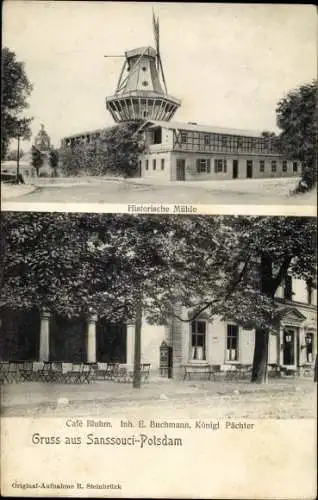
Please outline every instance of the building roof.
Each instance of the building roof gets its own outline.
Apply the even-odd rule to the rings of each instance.
[[[135,49],[129,50],[125,52],[126,57],[129,58],[139,56],[149,56],[155,58],[156,56],[156,50],[153,48],[149,46],[143,46],[145,47],[140,47]]]
[[[262,135],[261,131],[256,131],[236,129],[210,126],[195,123],[187,122],[171,122],[150,120],[147,122],[153,124],[150,126],[159,126],[163,128],[174,129],[197,132],[215,133],[220,134],[237,135],[251,137],[261,137]]]
[[[80,132],[74,134],[68,135],[63,137],[62,140],[70,139],[79,137],[83,137],[89,135],[98,134],[96,133],[101,133],[116,126],[116,124],[115,124],[108,127],[96,129],[88,131]]]

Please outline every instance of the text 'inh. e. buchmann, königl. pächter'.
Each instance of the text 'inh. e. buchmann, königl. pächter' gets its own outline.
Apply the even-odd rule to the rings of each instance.
[[[174,429],[191,430],[195,429],[220,430],[251,430],[255,428],[255,423],[249,422],[245,420],[221,420],[189,420],[185,421],[179,420],[168,420],[162,419],[158,420],[152,419],[147,420],[141,419],[135,421],[131,419],[120,419],[119,424],[119,428],[135,428],[168,429]],[[88,428],[113,428],[115,421],[100,419],[76,419],[68,418],[65,423],[66,427],[75,428],[87,427]]]

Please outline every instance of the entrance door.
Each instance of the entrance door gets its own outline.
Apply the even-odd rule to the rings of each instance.
[[[252,178],[253,174],[253,161],[251,160],[247,160],[247,178]]]
[[[185,180],[185,159],[177,159],[176,164],[176,180],[183,181]]]
[[[285,328],[283,332],[283,365],[294,365],[295,363],[295,330],[291,328]]]
[[[238,160],[233,160],[233,176],[232,174],[233,179],[236,179],[238,176]]]

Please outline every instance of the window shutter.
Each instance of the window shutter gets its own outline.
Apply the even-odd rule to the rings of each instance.
[[[211,162],[210,159],[207,159],[207,163],[206,168],[207,173],[210,173],[211,170],[210,165]]]
[[[198,173],[200,173],[200,159],[196,159],[196,168]]]
[[[214,172],[217,173],[217,159],[214,159]]]

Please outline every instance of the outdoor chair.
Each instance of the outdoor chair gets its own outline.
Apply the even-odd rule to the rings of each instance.
[[[19,364],[20,380],[23,381],[32,381],[33,379],[33,362],[31,361],[24,361],[21,367]]]
[[[118,377],[119,369],[119,363],[107,363],[105,378],[107,380],[114,380]]]
[[[149,378],[151,364],[149,363],[142,363],[141,366],[141,378],[143,381],[147,381]]]
[[[84,382],[89,383],[94,379],[96,366],[98,364],[94,363],[83,363],[83,367],[80,381],[86,383]]]
[[[130,374],[127,370],[127,367],[125,366],[118,366],[118,368],[115,375],[115,381],[121,383],[129,382],[131,379]]]
[[[46,361],[43,362],[43,368],[38,371],[39,379],[42,381],[47,382],[51,382],[52,378],[52,362]]]
[[[272,363],[268,364],[268,376],[271,377],[276,378],[281,376],[280,366],[276,363]]]
[[[77,384],[81,382],[82,373],[83,369],[83,364],[81,363],[72,363],[72,367],[70,371],[69,371],[64,375],[66,375],[65,380],[69,381],[71,383]]]
[[[19,374],[18,366],[17,362],[9,362],[9,365],[7,375],[7,380],[9,383],[16,382],[18,381],[20,377]]]
[[[51,375],[50,382],[60,383],[64,381],[63,376],[63,363],[61,362],[53,362],[51,366]]]
[[[227,380],[236,379],[238,374],[237,367],[235,365],[231,365],[226,371],[225,375],[225,379]]]
[[[9,368],[9,362],[5,361],[4,361],[0,363],[0,382],[2,383],[6,382],[9,382],[8,374]]]
[[[41,379],[41,374],[44,364],[44,362],[42,361],[36,361],[34,362],[33,363],[33,371],[32,380],[35,381],[40,381]]]
[[[105,380],[107,372],[107,363],[102,362],[98,362],[97,365],[97,367],[95,373],[96,378],[98,379],[102,378],[101,379]]]

